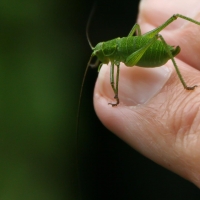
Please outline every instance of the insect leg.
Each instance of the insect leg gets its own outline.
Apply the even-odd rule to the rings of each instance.
[[[200,22],[197,21],[187,17],[180,14],[175,14],[171,17],[165,22],[160,26],[142,35],[144,36],[153,37],[157,34],[167,26],[178,18],[181,18],[190,22],[194,23],[198,25],[200,25]]]
[[[158,39],[158,35],[156,35],[151,39],[150,40],[150,41],[141,48],[138,50],[134,52],[129,56],[127,58],[125,62],[124,62],[127,66],[131,67],[137,64],[138,62],[142,57],[148,48]]]
[[[195,87],[197,87],[197,85],[191,86],[187,86],[187,85],[184,80],[175,61],[173,56],[170,50],[167,45],[167,44],[162,36],[163,35],[158,35],[158,36],[163,43],[166,50],[169,56],[172,61],[176,71],[181,82],[184,88],[188,90],[194,90]]]
[[[141,36],[141,30],[139,24],[136,23],[133,27],[128,35],[128,38],[130,36],[134,36],[132,35],[136,32],[134,31],[137,31],[137,35],[140,36]]]
[[[156,35],[157,34],[167,26],[178,18],[176,17],[178,16],[174,15],[173,16],[168,19],[168,20],[158,27],[142,35],[145,36],[152,37]]]
[[[200,22],[199,22],[195,20],[180,14],[179,14],[174,15],[178,18],[178,17],[188,21],[194,23],[198,25],[200,25]]]
[[[116,64],[117,68],[116,79],[116,84],[114,84],[114,63],[112,60],[110,70],[110,82],[115,95],[114,98],[116,99],[116,103],[108,103],[109,105],[116,106],[119,104],[118,91],[119,74],[119,63]]]

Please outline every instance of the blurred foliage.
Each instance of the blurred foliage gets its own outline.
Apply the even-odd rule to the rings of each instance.
[[[78,199],[76,160],[76,147],[75,124],[78,96],[78,91],[74,88],[79,88],[79,84],[73,81],[79,77],[76,67],[82,64],[84,55],[80,56],[83,49],[81,34],[78,19],[74,17],[74,13],[80,11],[80,2],[47,0],[38,1],[32,0],[23,1],[5,0],[0,1],[0,22],[1,26],[0,37],[0,79],[1,83],[0,102],[1,117],[0,140],[0,180],[0,200],[25,199],[43,199],[53,200],[62,199]],[[74,23],[70,20],[74,19]]]
[[[77,153],[76,136],[75,130],[77,107],[82,76],[91,52],[85,36],[85,29],[88,17],[94,1],[62,0],[30,0],[24,1],[0,0],[0,22],[1,26],[0,37],[0,139],[0,200],[60,200],[64,199],[75,200],[80,198],[80,192],[83,199],[142,199],[146,199],[150,196],[154,199],[180,199],[199,198],[199,191],[193,185],[153,163],[136,152],[104,128],[95,116],[92,104],[92,93],[97,73],[96,69],[89,70],[84,88],[81,109],[78,141],[79,145],[78,158],[80,162],[77,167]],[[91,22],[89,33],[92,43],[127,35],[135,22],[138,6],[138,1],[130,1],[126,0],[122,3],[117,1],[98,1],[97,8]],[[80,174],[77,178],[77,168]],[[81,183],[81,190],[77,187]],[[183,192],[182,186],[186,188]]]

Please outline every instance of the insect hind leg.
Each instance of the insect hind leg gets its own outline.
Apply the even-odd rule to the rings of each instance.
[[[158,27],[144,34],[143,35],[143,36],[147,36],[151,38],[153,37],[166,27],[174,21],[178,19],[179,18],[181,18],[187,21],[191,22],[200,26],[200,22],[197,21],[193,19],[180,14],[175,14],[173,15],[166,21],[161,25]]]
[[[162,36],[162,35],[159,34],[158,37],[162,42],[170,58],[171,59],[176,71],[179,78],[184,88],[188,90],[194,90],[197,85],[191,86],[187,86],[187,85],[182,76],[178,67],[172,54],[168,46],[167,45],[167,44]]]

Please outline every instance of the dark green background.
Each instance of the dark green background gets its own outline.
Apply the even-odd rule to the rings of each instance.
[[[79,166],[77,166],[77,152],[75,126],[78,101],[81,82],[84,71],[91,52],[85,36],[85,29],[88,17],[94,1],[62,0],[29,0],[25,1],[1,0],[0,7],[0,120],[0,200],[74,200],[79,199],[80,195],[86,200],[119,199],[200,199],[200,191],[190,183],[150,161],[139,154],[104,128],[98,120],[93,110],[92,97],[93,89],[97,73],[96,69],[89,70],[84,88],[81,110],[78,142],[79,148],[78,152]],[[138,11],[138,1],[125,1],[98,1],[96,10],[91,22],[89,33],[93,45],[101,41],[127,35],[135,22]],[[82,189],[78,188],[78,178]],[[77,175],[77,168],[79,168],[79,179]]]

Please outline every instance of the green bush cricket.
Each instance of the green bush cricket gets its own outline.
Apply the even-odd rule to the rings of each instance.
[[[107,103],[114,107],[118,105],[120,101],[119,99],[118,90],[119,78],[120,62],[124,63],[127,67],[131,67],[135,66],[148,68],[159,67],[164,65],[170,58],[174,66],[177,74],[185,90],[194,90],[197,85],[192,86],[188,86],[184,80],[175,61],[174,57],[179,54],[181,50],[179,46],[174,47],[167,44],[164,38],[159,33],[166,27],[178,18],[181,18],[195,24],[200,25],[200,22],[197,21],[180,14],[174,14],[160,26],[142,35],[141,30],[139,24],[136,23],[131,30],[127,37],[117,38],[104,42],[99,42],[94,48],[92,45],[90,41],[89,42],[88,32],[86,32],[88,42],[93,52],[92,53],[88,62],[83,79],[81,89],[78,108],[77,122],[76,133],[78,133],[78,126],[80,105],[83,86],[87,72],[91,64],[92,58],[96,56],[98,61],[92,66],[97,66],[101,62],[97,70],[100,71],[102,65],[110,63],[110,83],[112,88],[114,92],[114,97],[117,102],[111,103]],[[116,77],[114,77],[114,69],[115,65],[117,69],[116,73]],[[88,25],[90,21],[92,13],[91,14],[87,26],[88,31]],[[137,36],[133,35],[137,32]]]
[[[100,61],[101,63],[98,68],[98,71],[100,71],[102,65],[105,64],[111,63],[110,70],[110,83],[112,88],[114,92],[115,103],[107,103],[113,106],[117,106],[119,103],[118,89],[119,79],[119,74],[120,62],[124,63],[127,67],[131,67],[135,66],[148,68],[159,67],[164,65],[170,58],[174,66],[178,76],[185,90],[194,90],[197,85],[191,86],[187,86],[187,85],[182,76],[176,63],[174,58],[181,50],[179,46],[174,47],[167,44],[164,38],[158,33],[178,18],[181,18],[195,24],[200,25],[200,22],[193,19],[180,14],[175,14],[171,16],[168,20],[158,27],[142,35],[141,30],[139,24],[136,23],[131,30],[127,37],[117,38],[104,42],[99,42],[94,48],[89,40],[88,33],[88,29],[90,21],[94,11],[94,6],[89,18],[86,30],[86,34],[88,42],[93,52],[92,53],[88,62],[84,75],[81,88],[78,107],[77,126],[78,126],[81,97],[82,96],[83,86],[85,79],[89,66],[97,66]],[[97,60],[95,64],[91,65],[92,58],[96,56]],[[115,64],[117,68],[116,76],[114,79],[114,68]],[[133,36],[136,31],[137,36]]]
[[[94,48],[89,40],[88,33],[88,29],[91,19],[92,14],[93,16],[95,5],[90,14],[86,29],[86,34],[88,42],[93,52],[92,53],[89,60],[83,77],[79,99],[78,108],[76,133],[78,131],[78,127],[80,107],[81,99],[83,88],[84,83],[87,72],[90,66],[96,66],[97,66],[100,61],[101,63],[98,68],[98,73],[100,70],[102,65],[105,64],[111,63],[110,68],[110,83],[112,88],[114,92],[115,103],[107,103],[114,107],[118,105],[120,101],[119,100],[118,91],[120,62],[124,63],[128,67],[132,67],[136,65],[139,67],[149,68],[158,67],[164,65],[170,58],[174,66],[177,74],[185,90],[194,90],[197,85],[192,86],[188,86],[184,80],[176,63],[174,57],[180,53],[181,48],[177,45],[176,47],[168,45],[163,37],[158,33],[178,18],[181,18],[195,24],[200,25],[200,22],[193,19],[180,14],[174,14],[160,26],[142,35],[140,27],[137,23],[133,26],[130,32],[127,37],[117,38],[104,42],[99,42]],[[92,65],[91,62],[93,57],[97,56],[97,61]],[[115,64],[117,68],[116,76],[114,79],[114,68]],[[137,33],[137,36],[134,36],[134,33]]]
[[[181,50],[179,46],[175,47],[168,45],[165,41],[163,37],[158,33],[179,17],[190,22],[200,25],[200,22],[197,21],[180,14],[176,14],[171,17],[168,20],[158,27],[142,35],[141,34],[141,30],[139,24],[135,24],[131,30],[127,37],[117,38],[104,42],[99,42],[94,48],[89,41],[90,46],[93,51],[89,60],[87,67],[91,65],[90,64],[91,60],[95,55],[101,63],[99,66],[98,71],[100,71],[102,64],[106,64],[111,63],[110,70],[110,83],[114,92],[115,103],[108,103],[111,105],[116,107],[119,103],[118,88],[119,80],[119,74],[120,62],[123,62],[126,66],[131,67],[136,65],[140,67],[150,68],[155,67],[159,67],[163,65],[170,59],[172,60],[174,66],[178,76],[184,88],[188,90],[193,90],[197,85],[189,87],[184,80],[174,59],[174,58]],[[116,76],[114,80],[114,67],[116,64],[117,70]],[[134,34],[137,30],[137,36],[134,36]]]

